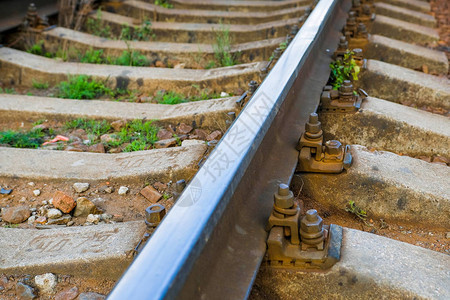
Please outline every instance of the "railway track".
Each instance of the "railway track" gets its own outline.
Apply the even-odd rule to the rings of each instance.
[[[372,298],[381,292],[388,297],[449,297],[449,160],[450,138],[448,112],[450,104],[449,66],[445,51],[445,18],[433,19],[429,2],[392,0],[374,1],[215,1],[173,0],[168,8],[148,1],[113,1],[81,9],[79,22],[72,21],[72,29],[36,17],[33,6],[28,10],[27,25],[19,33],[5,34],[0,49],[1,116],[0,179],[1,235],[0,294],[5,297],[101,297],[109,293],[109,299],[140,298],[238,298],[267,299],[314,298],[334,296]],[[272,211],[288,189],[293,192],[296,217],[316,209],[327,225],[325,235],[326,262],[334,261],[327,272],[304,271],[317,266],[318,259],[305,258],[307,238],[297,225],[288,230],[275,225],[268,235],[266,226]],[[296,255],[277,248],[278,243],[295,243],[294,236],[302,238]],[[353,73],[330,78],[330,61],[335,72],[347,66]]]

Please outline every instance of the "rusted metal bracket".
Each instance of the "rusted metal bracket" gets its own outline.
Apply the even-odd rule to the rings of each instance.
[[[294,200],[292,192],[286,184],[280,184],[277,191],[274,195],[274,204],[272,213],[269,219],[268,227],[269,235],[267,242],[267,262],[274,267],[308,269],[327,269],[334,265],[340,258],[340,251],[342,240],[342,227],[333,224],[328,226],[324,225],[322,219],[314,209],[308,210],[303,218],[300,218],[300,209],[298,204]]]
[[[321,124],[316,113],[312,113],[309,118],[309,122],[305,123],[305,131],[301,137],[297,149],[300,151],[298,163],[296,171],[303,172],[334,173],[339,173],[351,166],[352,158],[350,151],[350,145],[344,146],[337,140],[330,140],[323,144],[323,132],[321,128]]]
[[[331,86],[325,86],[323,91],[321,95],[321,102],[319,107],[320,111],[326,113],[330,112],[337,113],[352,113],[356,112],[360,109],[362,101],[367,97],[367,93],[363,90],[359,88],[358,93],[354,92],[353,84],[349,80],[345,80],[344,82],[338,90],[333,90]]]

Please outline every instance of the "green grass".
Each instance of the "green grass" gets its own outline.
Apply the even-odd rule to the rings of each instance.
[[[95,50],[91,48],[92,49],[88,49],[84,54],[80,54],[79,57],[79,61],[82,63],[87,63],[100,64],[105,63],[105,59],[103,55],[103,49]]]
[[[350,51],[343,55],[345,56],[341,59],[338,59],[330,64],[331,72],[329,80],[329,84],[333,86],[333,89],[337,90],[342,85],[345,80],[350,80],[357,81],[360,70],[360,67],[358,66],[353,58],[354,52]]]
[[[167,0],[155,0],[154,4],[165,8],[173,8],[173,5],[169,3],[171,1]]]
[[[157,37],[156,36],[153,32],[151,26],[152,25],[150,20],[146,19],[145,19],[140,26],[137,26],[131,27],[127,24],[123,24],[122,26],[121,33],[119,37],[120,40],[129,41],[135,40],[136,41],[149,41],[150,39],[154,39]]]
[[[229,28],[222,24],[221,23],[221,27],[219,31],[215,31],[215,42],[213,46],[215,58],[219,66],[223,67],[228,66],[232,66],[238,63],[237,58],[238,54],[231,54],[231,46],[232,40],[229,33]]]
[[[150,62],[145,55],[140,54],[138,51],[131,50],[125,50],[120,57],[116,58],[108,58],[108,61],[112,64],[116,65],[131,66],[149,66]]]
[[[113,96],[115,95],[113,91],[109,88],[105,86],[104,82],[98,81],[95,80],[86,75],[79,75],[77,76],[70,76],[68,81],[61,82],[58,86],[58,90],[57,97],[63,98],[74,99],[92,99],[97,98],[104,95]]]
[[[53,57],[53,54],[49,52],[45,51],[44,42],[44,40],[40,40],[27,49],[25,50],[29,53],[46,57],[51,58]]]
[[[10,130],[0,132],[0,144],[7,144],[13,147],[18,148],[38,148],[44,141],[45,133],[40,129],[32,131],[22,132]]]
[[[47,83],[42,83],[38,82],[33,79],[32,82],[32,84],[33,88],[40,89],[47,89],[49,88],[49,84]]]
[[[11,94],[16,94],[16,92],[14,88],[1,88],[0,86],[0,93]]]
[[[96,14],[96,18],[88,18],[88,19],[86,23],[86,27],[87,31],[93,34],[101,37],[110,38],[112,34],[110,26],[105,24],[102,24],[101,18],[102,16],[102,12],[100,8],[99,7]]]
[[[116,140],[108,143],[107,146],[113,147],[117,147],[122,145],[126,143],[130,143],[123,149],[124,152],[128,152],[146,150],[152,148],[153,144],[158,140],[157,135],[159,128],[151,124],[154,122],[152,121],[133,120],[133,121],[128,123],[121,131],[116,134]]]
[[[97,136],[100,136],[107,133],[111,130],[111,126],[108,122],[104,120],[100,121],[95,120],[91,120],[79,118],[65,123],[64,128],[69,130],[72,129],[81,129],[85,130],[87,134],[93,134]]]
[[[118,132],[113,133],[110,125],[106,120],[100,121],[83,119],[79,118],[65,123],[64,128],[67,130],[81,129],[85,130],[88,135],[94,135],[95,139],[99,139],[100,136],[105,134],[110,133],[113,140],[106,143],[104,145],[110,148],[115,148],[127,144],[123,149],[124,152],[130,152],[151,149],[154,143],[158,140],[157,135],[159,128],[153,125],[153,121],[134,120],[128,123]]]
[[[154,99],[157,103],[162,104],[166,104],[171,105],[189,102],[205,100],[212,99],[220,98],[220,96],[216,94],[208,94],[207,91],[203,90],[204,91],[199,91],[199,95],[190,96],[186,96],[180,93],[178,93],[171,91],[158,91]],[[192,87],[196,88],[198,87],[194,86]]]

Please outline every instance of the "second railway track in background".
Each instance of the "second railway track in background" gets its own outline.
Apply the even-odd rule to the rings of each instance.
[[[221,298],[284,299],[346,297],[424,297],[445,299],[449,297],[450,206],[449,202],[450,96],[448,53],[448,3],[398,0],[368,1],[327,0],[315,1],[216,1],[172,0],[168,8],[149,1],[104,1],[80,10],[81,18],[70,21],[72,29],[57,25],[55,17],[39,18],[31,5],[20,34],[11,29],[3,35],[0,50],[0,139],[1,226],[0,231],[0,297],[13,298],[26,294],[41,297],[101,297],[111,292],[110,299],[173,298]],[[308,209],[316,209],[326,224],[345,226],[339,240],[340,227],[329,227],[324,236],[330,257],[340,260],[326,272],[303,271],[316,265],[287,256],[273,262],[273,249],[266,254],[266,225],[272,208],[274,193],[287,193],[282,183],[288,183],[303,217]],[[360,67],[359,79],[343,82],[340,88],[327,87],[330,61],[339,66],[348,50],[353,50],[352,67]],[[284,227],[285,242],[297,233]],[[96,88],[92,95],[82,94],[88,84]],[[338,174],[321,174],[337,166]],[[271,231],[268,246],[272,242],[276,231]],[[323,150],[322,159],[314,156]]]

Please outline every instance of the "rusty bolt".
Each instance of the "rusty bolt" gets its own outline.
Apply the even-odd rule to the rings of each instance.
[[[325,149],[326,153],[330,155],[337,156],[341,154],[342,152],[342,145],[339,141],[335,140],[330,140],[325,143]]]
[[[291,30],[290,34],[293,36],[294,36],[298,33],[299,29],[298,25],[296,24],[295,24],[291,26]]]
[[[359,36],[363,36],[367,34],[367,30],[365,24],[363,23],[359,23],[357,29],[357,35]]]
[[[281,47],[280,49],[279,47],[275,49],[273,53],[273,59],[279,59],[281,55],[282,52]]]
[[[311,245],[315,246],[319,250],[323,250],[323,242],[324,238],[323,223],[322,218],[320,217],[315,209],[307,210],[305,217],[302,218],[300,226],[300,234],[302,242],[302,248],[307,248],[307,245]]]
[[[249,90],[248,90],[250,94],[252,94],[256,91],[258,87],[258,83],[254,80],[253,80],[249,82],[248,87],[249,85]]]
[[[155,204],[146,208],[145,213],[146,218],[145,223],[146,223],[148,227],[156,227],[161,221],[165,215],[166,214],[166,210],[164,206],[160,204]]]
[[[345,80],[339,89],[339,93],[341,96],[348,97],[353,95],[353,86],[350,80]]]
[[[289,190],[289,186],[285,184],[279,184],[277,192],[274,193],[274,202],[277,207],[285,209],[287,208],[291,208],[294,204],[294,199],[293,192]]]
[[[356,48],[351,51],[355,54],[353,55],[355,59],[360,60],[364,59],[363,58],[363,50],[360,48]]]
[[[371,13],[371,9],[369,5],[368,4],[364,4],[362,7],[363,14],[368,15],[372,14]]]
[[[186,183],[184,179],[181,179],[176,182],[175,188],[177,193],[181,194],[186,186]]]
[[[318,118],[318,117],[317,113],[311,113],[309,117],[309,121],[305,124],[305,134],[307,138],[313,138],[311,139],[319,138],[322,136],[321,123]]]
[[[348,49],[348,43],[345,36],[341,36],[340,39],[338,47],[339,50],[344,50]]]

